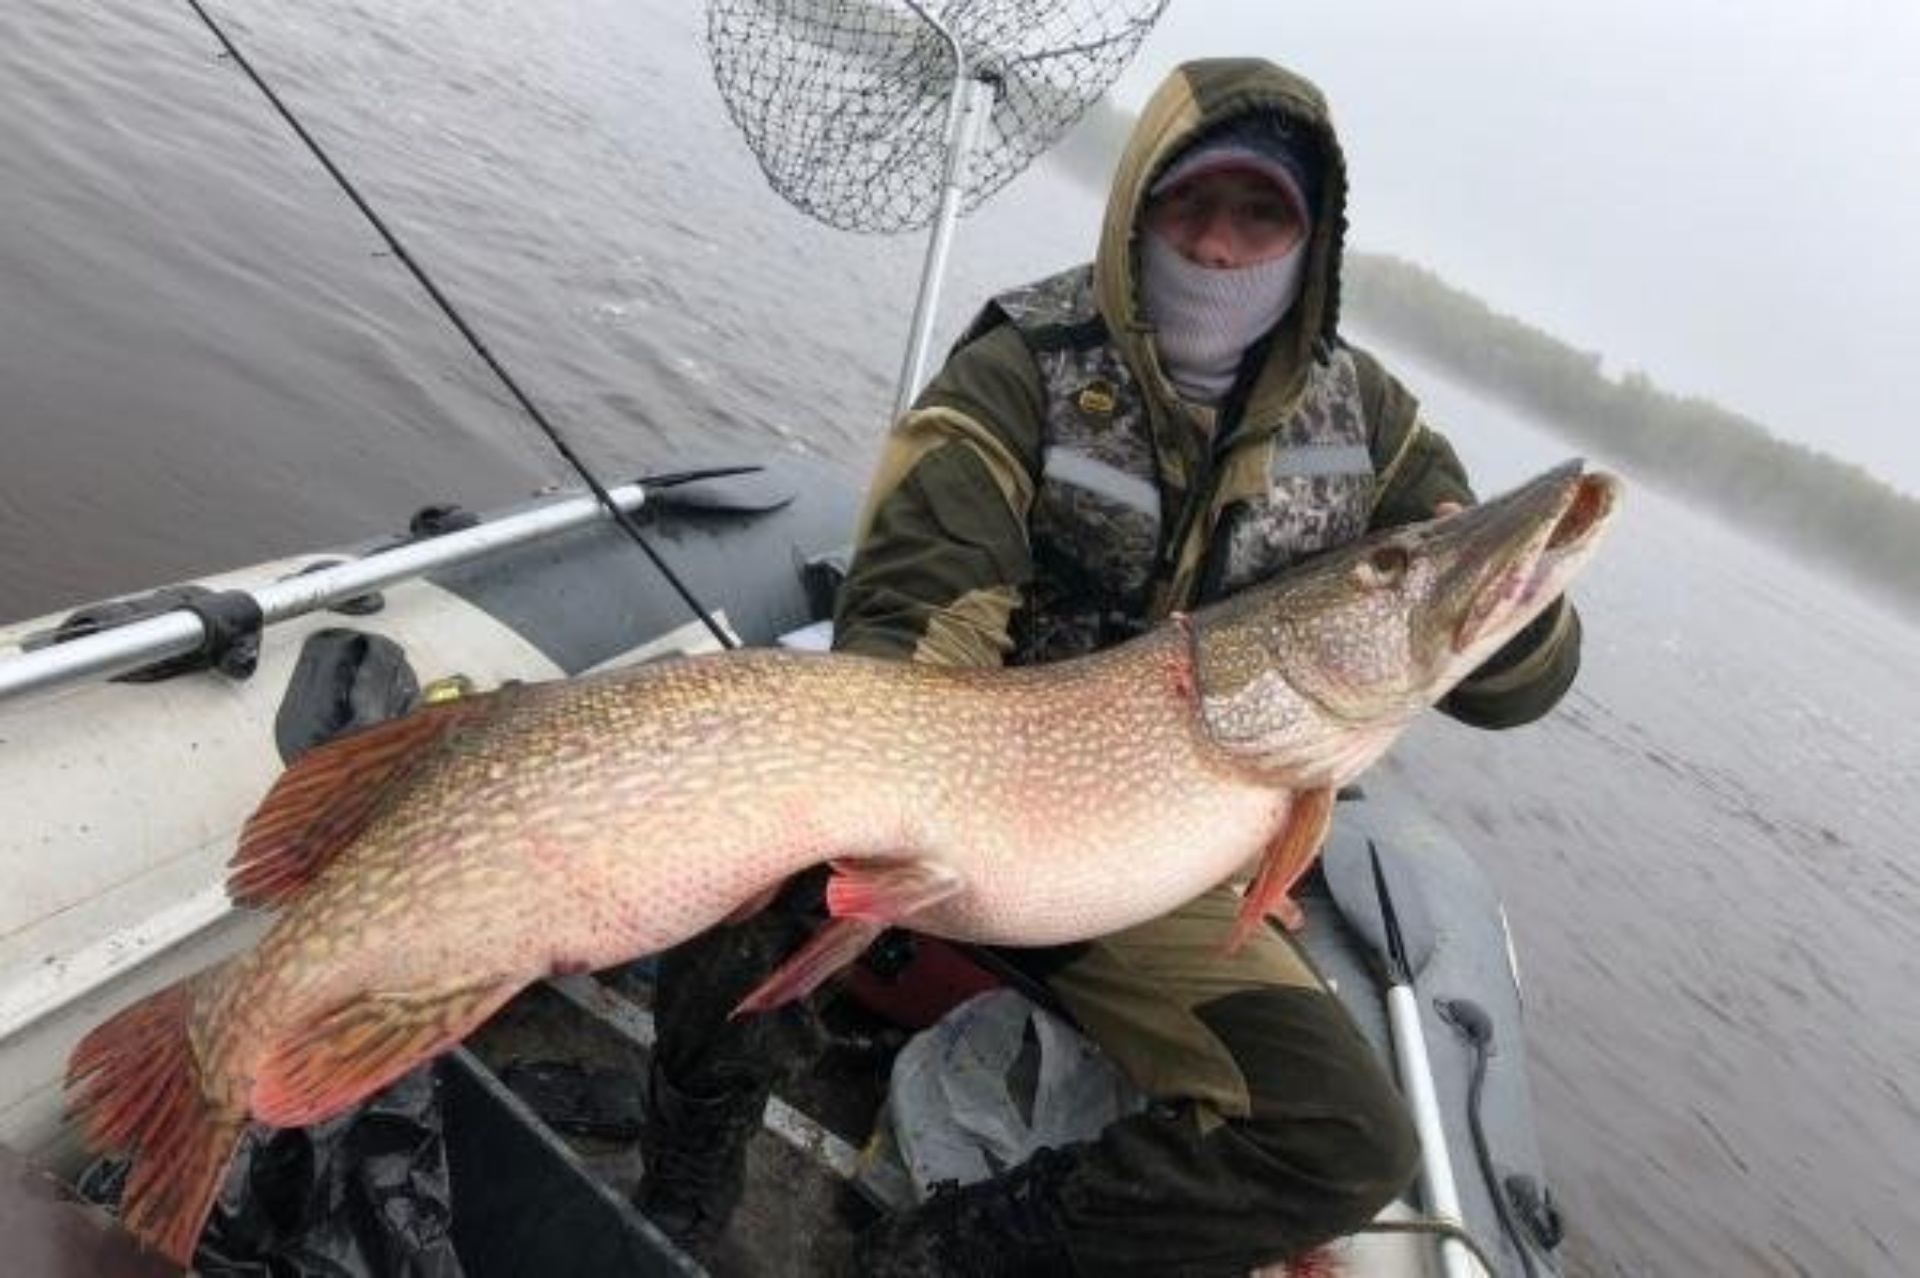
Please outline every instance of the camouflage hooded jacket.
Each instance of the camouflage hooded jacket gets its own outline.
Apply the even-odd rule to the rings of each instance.
[[[1122,640],[1175,611],[1206,603],[1312,552],[1376,529],[1430,517],[1437,502],[1474,500],[1462,467],[1446,440],[1422,420],[1417,401],[1371,355],[1342,341],[1337,329],[1346,172],[1326,104],[1315,86],[1263,60],[1209,60],[1177,67],[1145,107],[1117,167],[1094,263],[995,299],[885,442],[838,607],[836,647],[872,655],[972,665],[1059,659]],[[1324,167],[1301,292],[1285,319],[1251,354],[1235,388],[1217,411],[1185,402],[1171,385],[1140,307],[1136,237],[1152,181],[1194,141],[1248,111],[1276,112],[1317,145]],[[1552,608],[1450,695],[1442,709],[1470,723],[1503,727],[1539,717],[1566,691],[1579,665],[1579,618],[1565,604]]]

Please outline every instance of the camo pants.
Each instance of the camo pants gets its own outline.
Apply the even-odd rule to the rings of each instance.
[[[1240,1278],[1257,1266],[1297,1254],[1369,1220],[1414,1174],[1418,1142],[1401,1098],[1362,1035],[1292,942],[1274,929],[1260,929],[1235,956],[1222,950],[1240,898],[1223,887],[1161,918],[1097,941],[1049,950],[1000,950],[1000,956],[1041,982],[1149,1098],[1149,1108],[1109,1127],[1097,1140],[1077,1148],[1057,1203],[1078,1273]],[[728,1022],[726,1012],[801,936],[818,900],[818,885],[801,882],[774,907],[743,926],[718,928],[666,955],[661,974],[660,1057],[675,1081],[704,1095],[744,1085],[807,1052],[795,1009]]]
[[[1235,956],[1224,956],[1221,945],[1241,898],[1222,887],[1169,915],[1085,945],[1039,954],[1031,966],[1091,1037],[1150,1098],[1148,1110],[1110,1126],[1097,1141],[1083,1147],[1061,1190],[1061,1208],[1078,1272],[1107,1275],[1244,1275],[1257,1266],[1292,1256],[1363,1224],[1408,1183],[1417,1165],[1417,1137],[1398,1092],[1363,1036],[1293,943],[1275,929],[1260,929]]]

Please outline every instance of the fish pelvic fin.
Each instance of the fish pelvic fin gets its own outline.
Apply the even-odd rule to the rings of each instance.
[[[931,860],[836,859],[825,893],[830,920],[735,1007],[731,1016],[771,1010],[806,996],[840,970],[855,961],[888,926],[909,921],[914,914],[959,893],[966,886],[962,877],[948,866]]]
[[[338,1114],[420,1064],[453,1047],[527,983],[517,977],[497,979],[448,990],[395,992],[368,991],[346,1000],[284,1033],[267,1051],[255,1075],[250,1100],[252,1114],[275,1127],[309,1126]]]
[[[1265,850],[1258,874],[1244,895],[1240,911],[1230,931],[1226,952],[1234,955],[1269,915],[1278,917],[1289,930],[1297,930],[1305,920],[1289,893],[1311,866],[1325,840],[1330,827],[1335,795],[1332,787],[1318,787],[1293,793],[1281,828]]]
[[[228,895],[235,904],[256,908],[277,908],[297,897],[333,859],[361,834],[387,797],[397,790],[423,757],[460,725],[488,712],[496,694],[480,694],[428,706],[315,747],[299,758],[280,776],[245,825],[229,868]]]
[[[739,925],[751,919],[772,904],[786,884],[784,879],[756,892],[744,900],[722,919],[722,923],[729,926]]]
[[[95,1151],[130,1150],[134,1160],[122,1200],[122,1222],[140,1239],[182,1267],[187,1267],[247,1119],[243,1110],[219,1104],[207,1095],[189,1033],[197,990],[223,969],[214,969],[157,992],[123,1010],[87,1034],[71,1053],[66,1080],[69,1102],[86,1144]]]
[[[842,859],[832,862],[832,873],[825,890],[827,909],[834,918],[858,918],[885,924],[895,923],[962,891],[965,882],[957,872],[940,862],[908,859],[891,860],[877,859]]]
[[[886,927],[882,923],[856,918],[835,918],[828,921],[764,981],[741,1000],[729,1015],[730,1019],[753,1013],[770,1011],[805,997],[836,973],[860,957]]]

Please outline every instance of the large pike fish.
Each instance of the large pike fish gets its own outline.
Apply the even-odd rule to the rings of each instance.
[[[1370,537],[1103,654],[1050,666],[987,671],[777,651],[735,651],[435,705],[311,751],[280,778],[244,830],[228,887],[235,902],[282,911],[255,948],[133,1005],[88,1034],[70,1059],[69,1090],[90,1145],[135,1151],[124,1221],[171,1258],[186,1264],[244,1124],[309,1125],[338,1113],[459,1040],[520,989],[547,974],[601,968],[670,946],[746,908],[796,872],[830,860],[829,922],[741,1008],[769,1008],[810,991],[890,924],[976,942],[1047,946],[1109,933],[1174,909],[1262,857],[1233,941],[1277,911],[1325,837],[1334,791],[1376,759],[1404,727],[1544,608],[1587,561],[1616,504],[1616,482],[1572,464],[1464,513]]]

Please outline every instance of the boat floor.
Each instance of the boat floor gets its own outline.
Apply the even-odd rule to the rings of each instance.
[[[853,1239],[879,1212],[869,1196],[841,1174],[872,1132],[884,1095],[887,1066],[904,1035],[872,1019],[846,999],[829,1001],[817,1014],[830,1047],[806,1072],[783,1082],[768,1119],[750,1141],[742,1202],[726,1235],[705,1266],[717,1278],[765,1278],[847,1272]],[[651,985],[632,971],[598,978],[579,977],[532,988],[501,1011],[469,1040],[466,1047],[512,1088],[530,1067],[553,1067],[591,1079],[591,1089],[624,1101],[622,1118],[636,1110],[651,1041]],[[640,1143],[632,1136],[587,1134],[555,1112],[554,1097],[522,1092],[522,1098],[540,1113],[594,1175],[622,1196],[630,1195],[645,1165]]]

